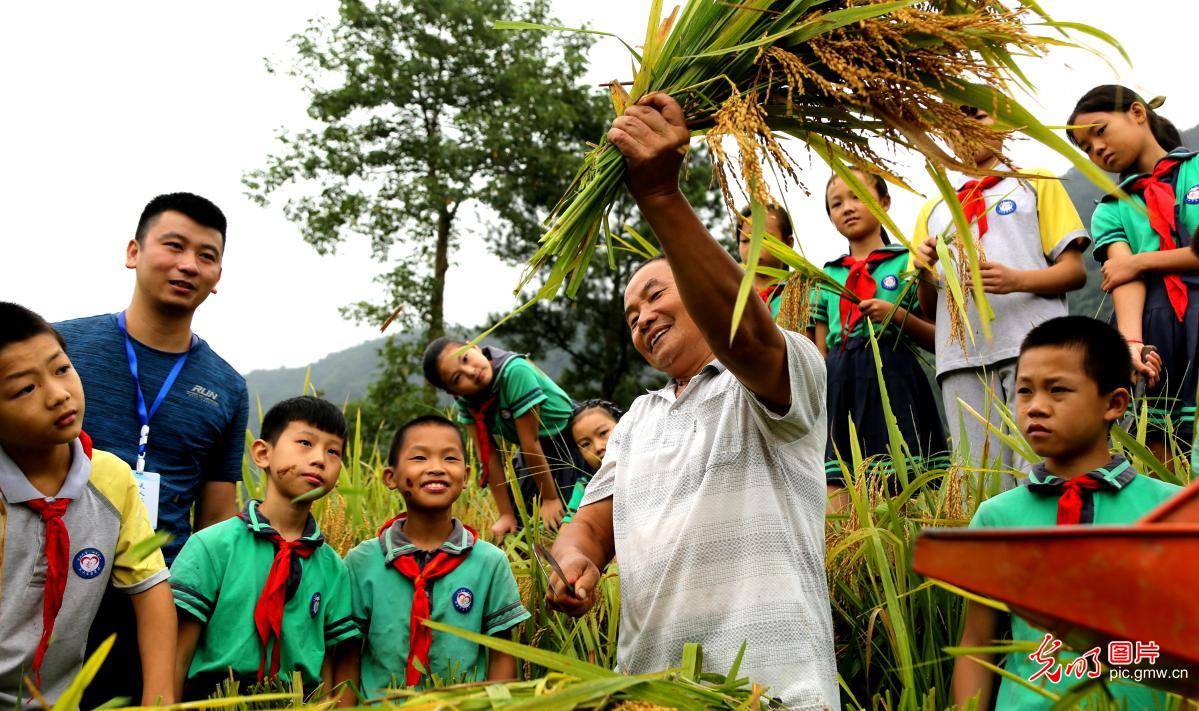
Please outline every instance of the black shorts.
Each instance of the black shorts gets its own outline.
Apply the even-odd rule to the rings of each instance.
[[[1163,372],[1157,384],[1145,391],[1147,405],[1149,439],[1163,441],[1170,431],[1183,452],[1189,451],[1194,438],[1196,392],[1199,385],[1199,286],[1188,283],[1188,304],[1184,319],[1180,321],[1169,302],[1163,281],[1159,278],[1146,279],[1147,292],[1142,324],[1142,337],[1145,344],[1155,346],[1162,360]],[[1134,413],[1140,414],[1140,403],[1133,403]]]
[[[837,456],[848,465],[852,455],[849,419],[853,421],[862,457],[890,456],[888,433],[873,351],[867,338],[850,338],[844,345],[831,348],[827,357],[827,408],[829,435],[826,447],[826,481],[831,484],[844,485],[844,476]],[[948,450],[940,412],[927,377],[916,356],[905,341],[895,345],[880,341],[882,371],[891,407],[900,432],[912,455],[912,463],[924,469],[948,466]]]

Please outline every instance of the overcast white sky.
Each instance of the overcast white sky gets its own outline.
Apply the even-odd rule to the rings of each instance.
[[[162,2],[142,0],[116,3],[0,4],[0,56],[5,104],[0,116],[0,299],[20,301],[53,320],[120,310],[128,301],[133,276],[123,268],[123,249],[144,203],[156,193],[187,189],[214,199],[230,217],[229,242],[221,288],[199,311],[194,329],[240,370],[301,365],[378,335],[376,330],[342,321],[339,306],[377,294],[370,279],[381,270],[361,243],[345,243],[336,256],[319,257],[275,206],[263,210],[246,199],[239,179],[245,170],[261,166],[280,126],[303,126],[306,103],[297,83],[287,77],[266,74],[262,58],[287,59],[287,37],[303,28],[308,18],[337,11],[333,0]],[[1116,72],[1090,54],[1069,51],[1029,65],[1028,73],[1040,89],[1029,107],[1049,125],[1063,123],[1078,96],[1095,84],[1121,80],[1149,96],[1164,94],[1170,98],[1162,112],[1184,129],[1199,121],[1199,93],[1193,89],[1195,69],[1179,58],[1176,28],[1199,27],[1199,4],[1190,0],[1158,0],[1137,4],[1121,0],[1046,0],[1042,3],[1057,19],[1088,21],[1116,34],[1134,60],[1132,69],[1118,64]],[[478,238],[468,238],[452,267],[447,295],[447,318],[470,325],[509,305],[517,271],[485,253]],[[553,0],[562,23],[614,31],[635,44],[643,39],[648,0]],[[786,198],[808,257],[822,261],[841,252],[842,240],[829,226],[820,200],[793,190]],[[629,74],[627,53],[610,38],[593,49],[591,76],[595,83]],[[1024,142],[1011,150],[1018,164],[1065,170],[1067,160]],[[904,228],[912,223],[921,198],[898,196],[892,214]],[[809,186],[822,189],[828,170],[818,163],[805,172]],[[929,189],[915,161],[908,173],[920,189]]]

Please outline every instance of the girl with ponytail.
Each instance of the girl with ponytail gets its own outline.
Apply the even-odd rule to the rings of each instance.
[[[1095,257],[1103,266],[1103,289],[1112,294],[1116,325],[1127,340],[1139,375],[1148,380],[1149,445],[1163,462],[1174,449],[1166,445],[1171,429],[1179,452],[1189,451],[1193,439],[1199,353],[1199,256],[1190,248],[1199,222],[1199,162],[1196,153],[1182,146],[1180,133],[1172,123],[1155,112],[1163,100],[1147,101],[1127,87],[1103,84],[1082,96],[1069,118],[1069,137],[1096,165],[1119,176],[1121,188],[1132,198],[1128,202],[1109,194],[1096,206],[1091,225]],[[1153,345],[1157,352],[1142,359],[1144,345]]]

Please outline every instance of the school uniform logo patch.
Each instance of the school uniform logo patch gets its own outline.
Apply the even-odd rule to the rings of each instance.
[[[79,550],[73,560],[72,565],[74,572],[80,577],[84,579],[92,579],[100,575],[104,569],[105,561],[103,553],[99,549],[89,547]]]
[[[885,276],[881,282],[882,289],[883,288],[890,291],[894,291],[898,288],[899,282],[898,278],[894,275]]]
[[[1015,201],[1008,199],[1004,199],[999,202],[996,207],[996,212],[1001,215],[1008,215],[1013,213],[1018,209]]]
[[[471,590],[465,587],[456,590],[453,595],[453,605],[456,610],[461,613],[468,613],[473,606],[473,594]]]
[[[1199,185],[1195,185],[1186,193],[1185,200],[1185,204],[1199,204]]]
[[[321,592],[315,592],[310,600],[309,611],[311,617],[315,618],[319,611],[321,603]]]

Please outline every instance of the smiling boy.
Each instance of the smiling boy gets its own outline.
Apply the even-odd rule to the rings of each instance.
[[[350,615],[349,580],[344,563],[326,543],[310,511],[313,502],[337,486],[347,429],[342,413],[328,401],[306,396],[288,399],[272,407],[263,419],[261,436],[251,447],[252,459],[266,476],[266,492],[263,501],[249,500],[240,515],[196,533],[186,544],[171,568],[175,602],[180,612],[176,684],[185,699],[205,699],[228,674],[250,684],[299,672],[308,691],[318,683],[331,690],[332,657],[327,651],[359,635]]]
[[[523,605],[506,555],[451,515],[451,508],[463,490],[467,470],[460,428],[444,417],[429,414],[406,423],[394,434],[383,476],[384,484],[402,495],[408,511],[383,524],[378,535],[359,544],[346,555],[353,591],[353,613],[363,634],[362,645],[347,645],[337,664],[336,682],[359,689],[364,698],[373,698],[391,688],[422,686],[433,675],[441,681],[467,682],[516,678],[515,660],[510,655],[494,652],[456,636],[433,631],[420,623],[426,618],[485,635],[503,635],[530,616]],[[342,692],[342,705],[354,705],[354,693]]]
[[[24,679],[31,680],[47,703],[55,703],[82,668],[87,631],[108,588],[130,597],[141,646],[141,670],[144,675],[143,705],[172,702],[170,658],[175,651],[174,618],[165,564],[159,550],[138,556],[135,546],[153,535],[130,468],[110,453],[94,448],[81,426],[86,409],[83,388],[57,332],[40,317],[19,305],[0,302],[0,482],[3,574],[0,589],[0,707],[42,706],[31,698]]]
[[[1179,491],[1177,486],[1138,474],[1125,458],[1111,455],[1108,437],[1111,426],[1123,416],[1129,404],[1132,364],[1127,344],[1115,328],[1094,319],[1072,316],[1051,319],[1032,329],[1023,342],[1017,365],[1015,402],[1018,426],[1036,453],[1045,459],[1031,471],[1028,487],[1018,487],[982,502],[969,526],[973,527],[1036,527],[1087,524],[1128,524],[1137,520]],[[980,696],[979,709],[989,709],[995,674],[964,655],[956,660],[951,689],[955,705],[964,706],[972,697]],[[990,647],[1000,635],[1000,612],[970,601],[960,647]],[[1005,678],[1000,684],[995,709],[1047,709],[1054,705],[1050,699]],[[1163,695],[1135,684],[1113,685],[1109,690],[1128,708],[1162,708]],[[1026,654],[1014,652],[1006,656],[1005,670],[1027,680],[1039,669]],[[1011,617],[1012,641],[1038,644],[1043,635],[1020,617]],[[1056,684],[1043,677],[1036,683],[1059,695],[1071,685],[1068,679]],[[996,655],[976,655],[994,665]]]

